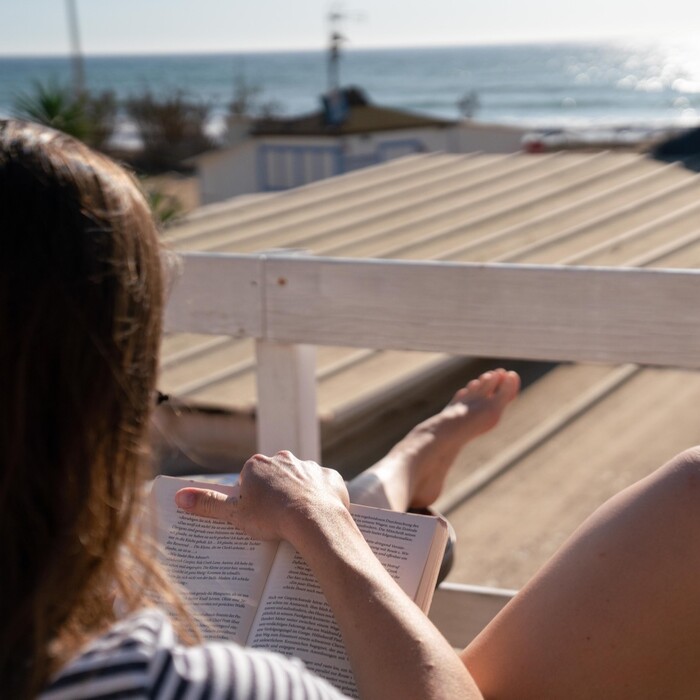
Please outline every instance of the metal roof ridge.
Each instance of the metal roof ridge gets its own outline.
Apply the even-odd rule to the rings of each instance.
[[[643,224],[612,238],[607,239],[592,247],[578,253],[572,255],[561,260],[561,264],[583,264],[587,257],[595,255],[621,243],[657,229],[659,227],[683,218],[694,210],[700,210],[700,201],[690,203],[680,209]]]
[[[329,248],[316,253],[327,255],[336,255],[343,254],[344,249],[352,248],[358,244],[377,239],[385,239],[391,235],[401,234],[408,229],[413,228],[418,224],[434,222],[436,214],[429,210],[418,218],[412,218],[409,222],[402,221],[389,228],[384,228],[367,233],[348,242],[337,243]],[[475,196],[470,199],[461,199],[452,206],[440,209],[440,216],[451,216],[467,208],[501,198],[504,192],[515,191],[522,187],[522,183],[517,181],[506,189]],[[564,161],[561,167],[554,171],[549,171],[538,177],[530,179],[530,183],[550,178],[565,171],[578,167],[580,163],[567,163],[560,154],[548,154],[552,158],[557,155],[557,160]],[[510,173],[505,176],[499,173],[492,177],[469,186],[465,189],[476,190],[507,178]],[[432,198],[429,203],[434,204],[444,198],[450,200],[455,199],[455,195],[463,188],[457,187],[446,195]],[[534,163],[525,161],[523,165],[514,171],[516,175],[521,175],[532,167]],[[528,156],[522,156],[537,162],[538,165],[546,162],[538,156]],[[391,214],[398,213],[405,214],[410,207],[403,206],[400,210],[392,210]],[[425,208],[426,202],[421,201],[414,205],[419,208]],[[388,253],[379,253],[380,257],[392,254],[395,248]],[[600,154],[596,154],[588,159],[594,160]],[[355,225],[348,227],[350,231],[354,230]]]
[[[658,176],[658,172],[650,172],[642,175],[630,181],[626,181],[614,188],[601,192],[597,191],[587,197],[566,204],[556,209],[549,210],[527,221],[517,223],[505,229],[500,229],[440,254],[436,259],[443,260],[453,260],[455,255],[460,255],[496,241],[508,238],[518,232],[524,231],[543,222],[560,216],[563,212],[580,209],[589,206],[592,202],[618,194],[620,190],[631,189],[641,180],[648,179]],[[565,193],[587,184],[601,176],[599,174],[590,177],[578,183],[558,190],[558,193]],[[634,166],[635,162],[629,162],[617,167],[613,167],[609,172],[618,173]],[[459,225],[450,233],[457,233],[465,227]],[[540,197],[535,201],[545,201],[551,194]],[[488,215],[493,219],[499,215]],[[518,204],[510,209],[522,206]],[[483,217],[487,220],[490,217]]]
[[[700,185],[696,180],[682,183],[675,183],[662,190],[651,201],[646,194],[641,194],[639,198],[625,204],[618,208],[600,215],[586,222],[582,222],[548,237],[531,243],[511,253],[495,258],[495,262],[518,262],[522,255],[526,255],[560,241],[568,239],[601,225],[602,223],[613,221],[643,207],[658,203],[658,199]]]
[[[555,193],[564,193],[576,190],[600,178],[600,172],[595,172],[565,186],[552,191],[546,192],[534,198],[528,198],[524,194],[525,200],[512,203],[505,207],[499,207],[496,211],[490,210],[475,217],[473,219],[439,229],[434,233],[417,241],[412,241],[379,254],[380,258],[401,255],[411,250],[416,249],[441,239],[446,238],[475,227],[521,209],[526,201],[528,205],[544,202]],[[581,167],[581,162],[555,171],[546,173],[540,177],[531,179],[527,185],[536,185],[551,179],[556,179],[561,173]],[[516,185],[491,194],[482,200],[476,200],[476,202],[488,202],[492,200],[497,202],[512,191],[522,191],[521,185]],[[505,238],[509,234],[499,230],[467,244],[468,247],[480,245],[484,242]],[[609,170],[614,172],[623,171],[634,166],[634,161],[626,161],[621,163],[614,163]],[[585,164],[595,160],[604,158],[604,154],[595,153]],[[442,260],[453,251],[432,257],[431,259]],[[452,211],[458,211],[457,207]]]
[[[371,224],[406,211],[407,207],[390,198],[394,195],[405,195],[412,191],[423,192],[426,188],[425,183],[419,183],[404,189],[382,189],[381,193],[371,199],[370,203],[385,204],[380,210],[371,214],[361,211],[357,214],[357,218],[349,220],[342,216],[345,211],[357,212],[359,204],[350,203],[334,210],[310,217],[310,221],[318,220],[319,230],[312,233],[304,232],[301,238],[294,238],[285,244],[296,247],[304,247],[316,241],[340,235],[344,232],[352,233],[359,226]],[[208,249],[222,251],[235,244],[239,246],[242,242],[251,241],[259,244],[271,237],[288,234],[290,226],[282,225],[267,231],[251,232],[235,240],[231,240]],[[476,183],[460,184],[436,196],[429,197],[426,201],[421,200],[410,205],[417,207],[436,202],[444,198],[452,198],[461,191],[477,188],[484,186],[484,180]],[[460,175],[459,171],[431,181],[430,186],[442,179],[451,180]],[[331,228],[324,224],[331,216],[341,222],[337,227]],[[503,177],[503,174],[495,174],[489,181]],[[468,172],[481,169],[477,166],[469,168]],[[494,167],[498,164],[493,162],[483,167]],[[295,222],[293,226],[301,226],[303,222]],[[527,165],[519,169],[526,169]]]
[[[366,189],[372,186],[365,171],[375,171],[380,167],[385,168],[382,177],[388,176],[386,170],[399,170],[397,178],[410,176],[413,171],[406,166],[416,165],[415,173],[441,167],[440,157],[444,155],[436,152],[392,160],[387,163],[316,181],[304,186],[269,194],[264,200],[269,204],[271,200],[280,205],[282,212],[288,211],[291,203],[291,209],[309,206],[304,196],[310,193],[323,200],[332,198],[335,191],[327,192],[326,189],[330,187],[334,189],[345,184],[351,179],[360,181],[357,189]],[[242,207],[230,206],[232,208],[215,212],[209,217],[203,216],[194,223],[198,227],[214,218],[232,217],[239,213]],[[179,236],[176,231],[186,228],[190,222],[186,220],[178,226],[172,227],[169,231],[172,241],[184,240],[191,236],[197,236],[207,232],[197,229],[193,232],[187,232]],[[242,222],[260,220],[260,203],[261,202],[246,202],[245,208],[252,210]],[[223,223],[219,222],[214,224],[217,228],[242,223],[236,220]],[[472,157],[476,154],[463,154],[463,158]],[[364,174],[364,178],[359,178],[360,173]],[[238,198],[232,198],[233,203]]]

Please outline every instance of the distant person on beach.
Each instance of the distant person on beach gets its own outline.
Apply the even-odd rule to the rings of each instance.
[[[2,378],[1,552],[3,561],[0,639],[0,689],[12,700],[139,697],[147,698],[341,698],[337,691],[292,659],[223,643],[202,643],[201,632],[138,525],[147,461],[146,439],[155,396],[166,264],[148,208],[132,179],[114,163],[68,137],[35,125],[0,121],[0,227],[4,242],[0,265],[0,371]],[[290,540],[314,571],[336,615],[363,698],[691,698],[700,693],[700,668],[695,657],[700,635],[699,589],[700,543],[697,496],[700,491],[700,451],[689,451],[601,508],[460,657],[403,593],[374,556],[347,512],[348,499],[401,509],[429,505],[437,498],[451,464],[462,445],[493,427],[520,387],[517,375],[498,368],[467,384],[440,413],[415,427],[383,460],[346,486],[339,474],[283,452],[273,457],[253,456],[243,468],[241,499],[235,502],[209,490],[181,489],[177,503],[192,513],[229,520],[257,538]]]

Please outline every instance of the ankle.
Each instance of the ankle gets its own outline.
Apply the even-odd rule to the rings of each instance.
[[[435,415],[417,425],[401,440],[392,447],[386,457],[395,460],[411,461],[417,457],[419,453],[432,445],[436,438],[436,428],[439,427],[439,422],[435,420]]]

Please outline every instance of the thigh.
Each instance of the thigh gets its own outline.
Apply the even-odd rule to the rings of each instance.
[[[700,664],[696,663],[700,649],[700,452],[695,448],[678,456],[658,471],[612,498],[582,525],[556,555],[461,655],[487,698],[554,698],[700,698]]]

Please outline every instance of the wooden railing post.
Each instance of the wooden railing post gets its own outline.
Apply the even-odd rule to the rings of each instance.
[[[256,343],[257,367],[257,435],[259,452],[271,455],[282,449],[289,450],[302,459],[320,460],[320,433],[318,424],[315,371],[316,367],[316,346],[279,343],[259,339]]]

